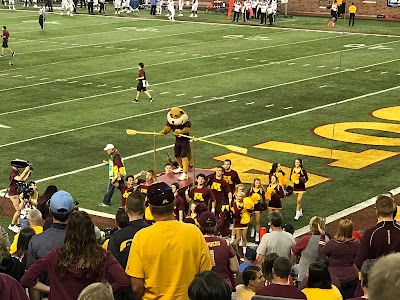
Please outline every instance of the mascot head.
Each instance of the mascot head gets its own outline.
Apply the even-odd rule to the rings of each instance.
[[[188,116],[185,111],[184,111],[180,108],[176,107],[172,107],[167,114],[167,120],[170,124],[179,126],[180,125],[185,124],[188,120]]]

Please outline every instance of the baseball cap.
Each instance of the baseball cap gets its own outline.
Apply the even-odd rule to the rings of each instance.
[[[207,211],[202,213],[201,213],[200,217],[198,221],[201,226],[206,227],[214,227],[216,224],[216,219],[213,213]]]
[[[175,198],[175,197],[170,186],[163,182],[158,182],[158,183],[151,184],[147,190],[147,195],[150,205],[157,206],[162,206],[167,205],[173,202]]]
[[[50,208],[53,213],[62,215],[66,215],[72,212],[74,203],[71,194],[62,190],[53,194],[50,200]]]
[[[115,148],[113,144],[107,144],[104,149],[104,151],[111,150]]]
[[[245,258],[251,261],[254,261],[256,258],[256,254],[257,256],[256,250],[253,248],[247,248],[245,255]]]

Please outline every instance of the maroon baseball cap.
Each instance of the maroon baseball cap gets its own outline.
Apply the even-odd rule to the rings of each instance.
[[[174,201],[175,197],[170,186],[163,182],[160,182],[150,185],[147,191],[147,195],[150,205],[157,206],[162,206],[170,204]]]
[[[200,217],[198,221],[201,226],[206,227],[212,227],[216,226],[216,218],[214,214],[210,212],[206,211],[206,212],[201,213]]]

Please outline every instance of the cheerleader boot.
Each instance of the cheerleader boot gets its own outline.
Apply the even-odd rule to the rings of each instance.
[[[255,236],[255,242],[259,242],[260,240],[259,233],[257,232]]]
[[[303,214],[301,210],[300,211],[296,211],[296,216],[295,214],[294,220],[297,220],[295,221],[299,220],[299,218],[303,216]]]

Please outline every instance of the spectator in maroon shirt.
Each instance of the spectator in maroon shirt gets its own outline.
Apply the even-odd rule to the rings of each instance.
[[[205,187],[206,180],[206,176],[201,173],[196,176],[196,179],[197,185],[189,191],[189,189],[188,188],[185,192],[185,198],[188,204],[191,200],[192,201],[197,204],[195,205],[201,205],[205,207],[206,209],[210,210],[209,208],[211,207],[211,211],[215,212],[215,205],[216,205],[214,196],[211,190],[206,186]]]
[[[368,281],[369,294],[368,299],[375,300],[396,300],[400,299],[400,290],[399,286],[400,270],[400,253],[395,253],[382,257],[377,260],[372,268]]]
[[[400,251],[400,247],[396,249],[396,243],[400,243],[400,226],[393,220],[394,202],[392,198],[384,195],[378,195],[375,206],[378,217],[379,223],[365,231],[360,244],[360,248],[355,259],[356,266],[360,269],[364,261],[368,259],[375,259],[388,254],[393,251]]]
[[[222,166],[217,166],[216,171],[214,178],[213,176],[208,183],[216,201],[215,212],[215,213],[218,217],[221,212],[223,204],[224,205],[228,205],[231,203],[232,199],[232,193],[230,189],[229,185],[223,178],[223,170],[224,170]]]
[[[176,219],[179,221],[183,222],[184,218],[185,205],[184,201],[180,195],[178,194],[179,188],[179,183],[173,183],[171,186],[172,192],[174,193],[175,199],[174,214]]]
[[[112,278],[114,283],[112,284],[113,292],[122,288],[129,287],[129,279],[120,265],[110,252],[105,250],[98,244],[95,236],[94,225],[90,217],[86,212],[79,211],[72,214],[69,219],[64,243],[63,247],[52,250],[46,255],[31,266],[25,273],[21,280],[21,285],[26,288],[32,287],[43,292],[49,293],[49,300],[53,299],[62,300],[73,300],[77,299],[81,291],[88,285],[94,282],[100,282]],[[48,274],[50,281],[50,287],[38,282],[39,277],[46,273]]]
[[[368,287],[369,283],[369,277],[373,266],[375,262],[375,260],[366,260],[363,264],[361,268],[360,277],[360,284],[363,294],[364,295],[359,297],[348,299],[351,300],[358,300],[369,299],[369,291]]]
[[[236,185],[241,183],[241,181],[237,172],[231,168],[232,163],[230,159],[225,159],[222,167],[224,168],[223,179],[229,184],[231,192],[234,193],[235,191],[235,187]]]
[[[141,175],[145,175],[145,171],[142,171],[135,175],[128,175],[126,178],[126,186],[123,182],[121,173],[118,172],[116,176],[112,179],[111,183],[120,190],[122,199],[121,200],[121,207],[125,207],[128,196],[134,191],[136,190],[137,186],[135,186],[135,180],[141,176]]]
[[[0,273],[0,299],[24,300],[28,300],[30,299],[27,295],[25,291],[21,286],[17,280],[10,276],[9,275]]]
[[[289,282],[289,276],[291,272],[292,266],[288,258],[284,257],[278,257],[275,261],[273,265],[273,283],[267,286],[261,288],[255,293],[258,295],[276,297],[295,299],[307,299],[304,293],[300,291]]]
[[[335,237],[327,242],[323,247],[318,250],[329,257],[329,272],[335,275],[340,279],[341,289],[341,293],[344,299],[348,299],[353,297],[358,284],[358,270],[354,262],[360,246],[360,242],[352,237],[353,231],[353,224],[350,219],[344,218],[339,221]]]
[[[235,252],[232,247],[227,240],[216,236],[216,218],[214,214],[210,212],[203,212],[199,218],[199,225],[200,229],[204,236],[207,244],[209,248],[212,255],[210,256],[214,259],[212,270],[213,271],[221,275],[227,282],[232,289],[235,285],[234,274],[239,272],[239,263]]]

